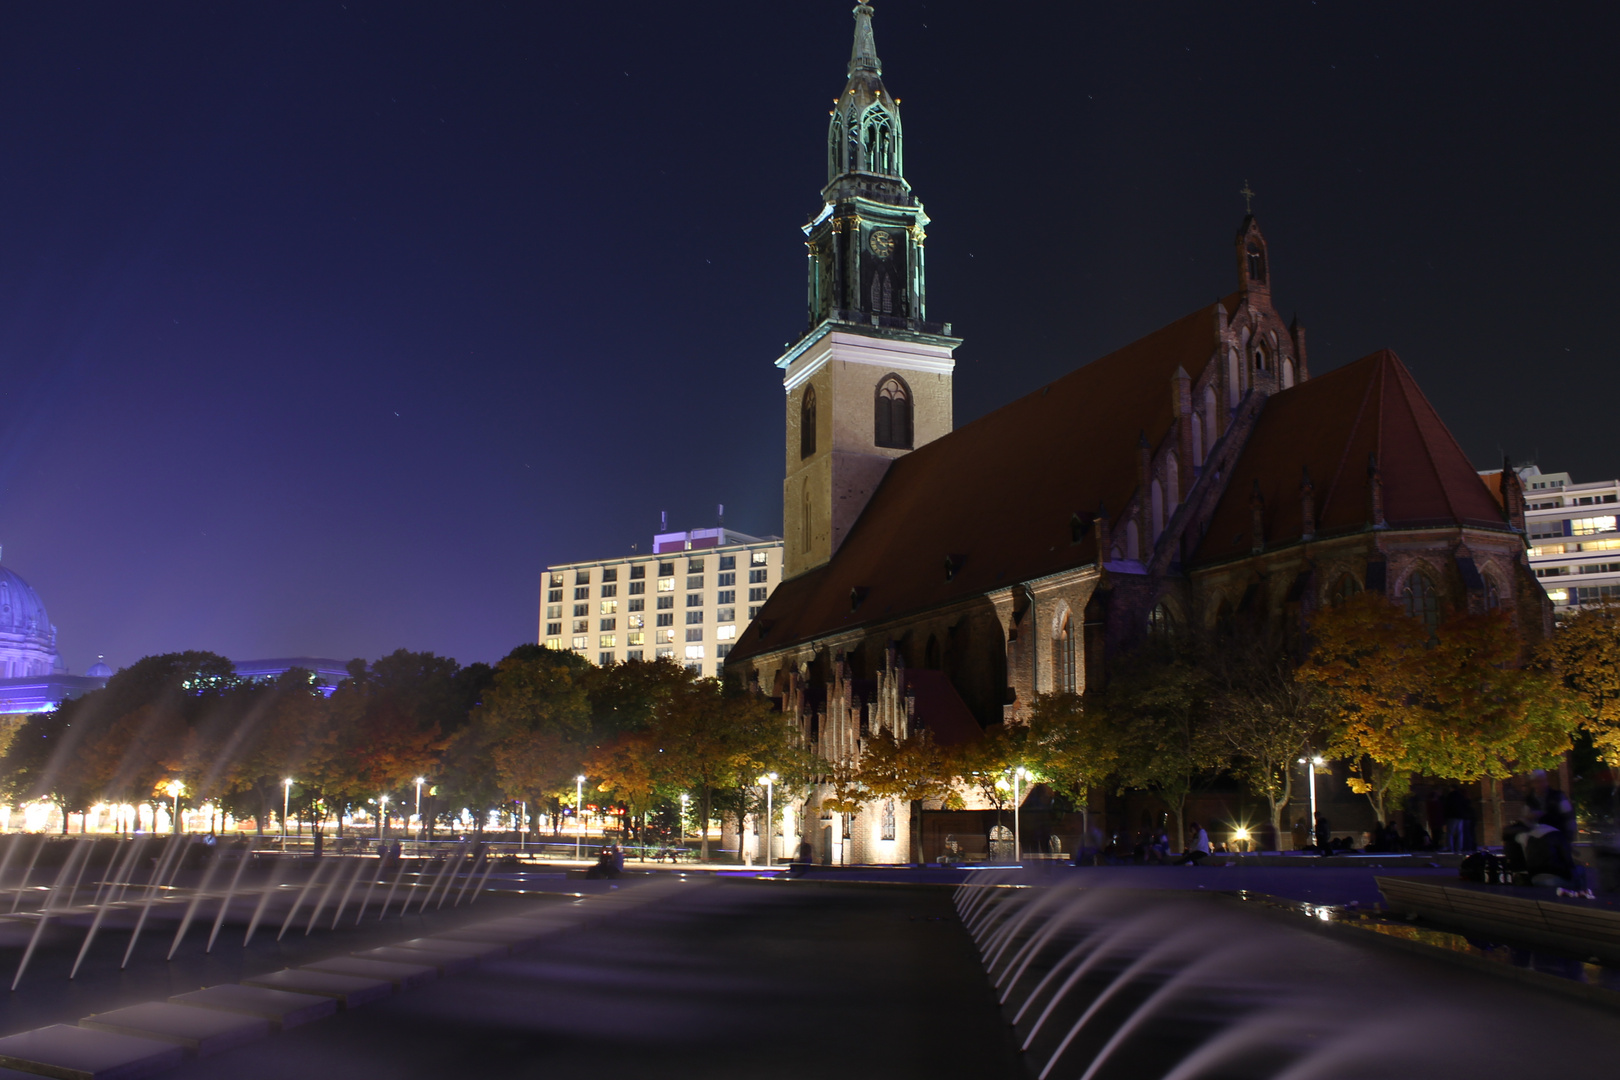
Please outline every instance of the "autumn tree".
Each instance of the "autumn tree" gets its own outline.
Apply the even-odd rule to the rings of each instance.
[[[1097,696],[1095,705],[1103,714],[1116,755],[1115,771],[1121,785],[1151,790],[1167,805],[1177,822],[1175,846],[1178,851],[1186,836],[1186,799],[1202,776],[1224,768],[1230,753],[1215,735],[1210,714],[1210,672],[1198,660],[1187,640],[1158,637],[1117,664],[1106,688]]]
[[[928,729],[913,729],[904,739],[898,739],[888,729],[881,729],[864,740],[857,776],[861,787],[868,793],[868,801],[893,800],[908,806],[911,862],[922,862],[921,807],[924,802],[933,801],[950,804],[958,802],[953,783],[953,768],[950,756],[936,744]]]
[[[1328,692],[1332,723],[1328,752],[1353,762],[1352,788],[1368,797],[1381,821],[1386,819],[1386,802],[1404,792],[1414,773],[1462,781],[1510,776],[1515,772],[1553,764],[1570,745],[1570,737],[1579,721],[1577,704],[1551,671],[1538,665],[1521,665],[1522,643],[1506,610],[1475,614],[1452,612],[1433,630],[1381,595],[1368,591],[1320,614],[1312,623],[1313,649],[1300,675]]]
[[[1117,766],[1120,747],[1103,709],[1087,709],[1084,698],[1072,693],[1038,696],[1031,710],[1021,756],[1041,781],[1081,810],[1089,825],[1089,797],[1091,790],[1104,784]]]
[[[1582,725],[1589,734],[1599,758],[1610,765],[1620,765],[1620,604],[1608,602],[1600,606],[1583,607],[1568,615],[1555,633],[1538,650],[1538,661],[1560,679],[1575,698],[1583,712]]]
[[[1225,747],[1229,772],[1253,792],[1267,801],[1269,823],[1280,836],[1282,811],[1292,799],[1294,770],[1301,752],[1323,726],[1327,716],[1319,686],[1298,676],[1296,663],[1278,635],[1262,632],[1243,635],[1222,635],[1209,641],[1206,664],[1212,684],[1211,715],[1213,737]]]

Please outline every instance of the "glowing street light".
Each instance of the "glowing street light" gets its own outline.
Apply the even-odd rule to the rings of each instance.
[[[178,800],[180,795],[184,790],[184,786],[179,780],[170,780],[166,786],[167,793],[173,798],[173,832],[177,835],[182,832],[181,822],[178,807]]]
[[[582,858],[582,845],[584,824],[582,814],[583,809],[582,802],[582,792],[585,775],[578,775],[576,781],[576,860]]]
[[[683,846],[687,836],[687,814],[690,795],[684,791],[680,796],[680,802],[681,806],[680,813],[680,838]]]
[[[773,772],[760,777],[759,782],[765,786],[767,791],[767,818],[765,832],[765,861],[767,866],[774,865],[774,853],[773,842],[774,832],[773,797],[774,783],[778,778],[778,774]]]
[[[290,789],[294,781],[290,778],[283,779],[284,795],[284,805],[281,823],[282,843],[282,851],[286,851],[287,829],[287,821],[290,798]]]
[[[424,778],[419,776],[415,778],[415,813],[417,825],[417,838],[419,842],[422,825],[421,814],[421,797]]]
[[[379,808],[377,828],[377,835],[379,842],[383,839],[389,798],[387,795],[380,795],[378,800],[379,804]]]
[[[1020,765],[1013,770],[1013,794],[1015,827],[1014,832],[1015,845],[1014,858],[1017,863],[1021,865],[1022,850],[1021,846],[1020,795],[1020,780],[1027,778],[1031,778],[1033,774]]]
[[[1317,802],[1315,776],[1317,768],[1326,763],[1321,755],[1314,755],[1308,758],[1302,757],[1297,760],[1303,765],[1308,765],[1310,808],[1309,834],[1312,839],[1313,848],[1320,839],[1316,836],[1317,808]]]

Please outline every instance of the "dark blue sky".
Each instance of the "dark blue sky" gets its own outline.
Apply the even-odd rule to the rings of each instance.
[[[486,661],[533,637],[540,567],[644,546],[666,509],[673,527],[707,526],[719,501],[734,529],[779,532],[782,398],[774,356],[804,328],[802,222],[817,211],[826,117],[850,49],[849,0],[698,5],[655,2],[438,5],[345,2],[8,5],[0,14],[0,490],[3,558],[44,596],[71,669],[190,647],[236,656],[375,656],[401,646]],[[1612,317],[1617,289],[1615,23],[1604,6],[877,2],[877,39],[890,89],[904,100],[907,174],[930,210],[930,313],[965,336],[955,386],[961,423],[1229,291],[1244,179],[1271,244],[1276,300],[1306,323],[1315,373],[1388,345],[1401,353],[1477,465],[1492,466],[1502,451],[1589,479],[1620,474],[1613,418],[1620,380]]]

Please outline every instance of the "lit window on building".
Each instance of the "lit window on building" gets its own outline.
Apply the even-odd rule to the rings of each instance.
[[[548,649],[560,651],[563,649],[563,641],[561,637],[548,637],[544,646]]]
[[[669,644],[674,642],[674,633],[672,629],[660,629],[655,631],[655,644]]]
[[[736,625],[725,625],[717,628],[716,633],[717,640],[726,641],[734,639],[736,635]]]
[[[588,632],[588,619],[575,619],[572,624],[572,631],[576,633]]]
[[[685,648],[685,657],[689,660],[701,660],[705,658],[705,647],[700,643],[695,645],[687,645]]]
[[[1620,550],[1620,539],[1608,539],[1604,540],[1586,541],[1578,545],[1565,545],[1566,553],[1570,548],[1583,552],[1590,552],[1616,550]]]
[[[657,582],[657,593],[674,592],[675,584],[673,576],[672,577],[659,578]]]
[[[655,652],[655,657],[659,659],[673,659],[674,655],[674,651],[673,647],[666,647],[664,648],[657,648]]]
[[[627,628],[634,629],[641,629],[644,625],[644,616],[640,615],[628,615],[626,620]]]
[[[768,563],[768,551],[756,551],[751,553],[751,564],[755,566],[766,566]]]
[[[599,648],[604,649],[609,649],[616,648],[616,635],[608,634],[602,634],[599,638]]]
[[[588,635],[575,635],[572,640],[574,649],[583,652],[588,646]]]
[[[618,605],[617,600],[606,600],[601,602],[600,607],[600,614],[605,615],[611,615],[616,614]]]
[[[1568,591],[1565,589],[1546,590],[1550,600],[1556,604],[1566,603],[1568,599]]]
[[[1566,544],[1537,546],[1529,548],[1529,556],[1533,558],[1566,553]],[[1570,545],[1579,549],[1582,545]],[[1602,544],[1611,542],[1598,542]]]
[[[564,575],[560,572],[551,574],[549,583],[551,587],[559,588],[564,585]]]
[[[1616,516],[1612,515],[1583,518],[1571,520],[1571,535],[1582,536],[1605,532],[1611,532],[1616,530]]]
[[[645,634],[641,631],[631,631],[626,636],[627,640],[626,642],[628,646],[641,646],[645,644]]]

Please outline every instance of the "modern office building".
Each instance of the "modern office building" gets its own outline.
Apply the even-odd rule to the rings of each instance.
[[[1554,604],[1555,617],[1583,606],[1620,598],[1620,479],[1576,484],[1568,472],[1543,473],[1536,465],[1516,468],[1524,491],[1530,565]]]
[[[783,543],[780,538],[758,538],[720,527],[655,535],[652,553],[548,566],[543,583],[539,640],[546,648],[575,652],[603,666],[629,660],[673,659],[705,675],[719,675],[730,649],[782,578]]]

